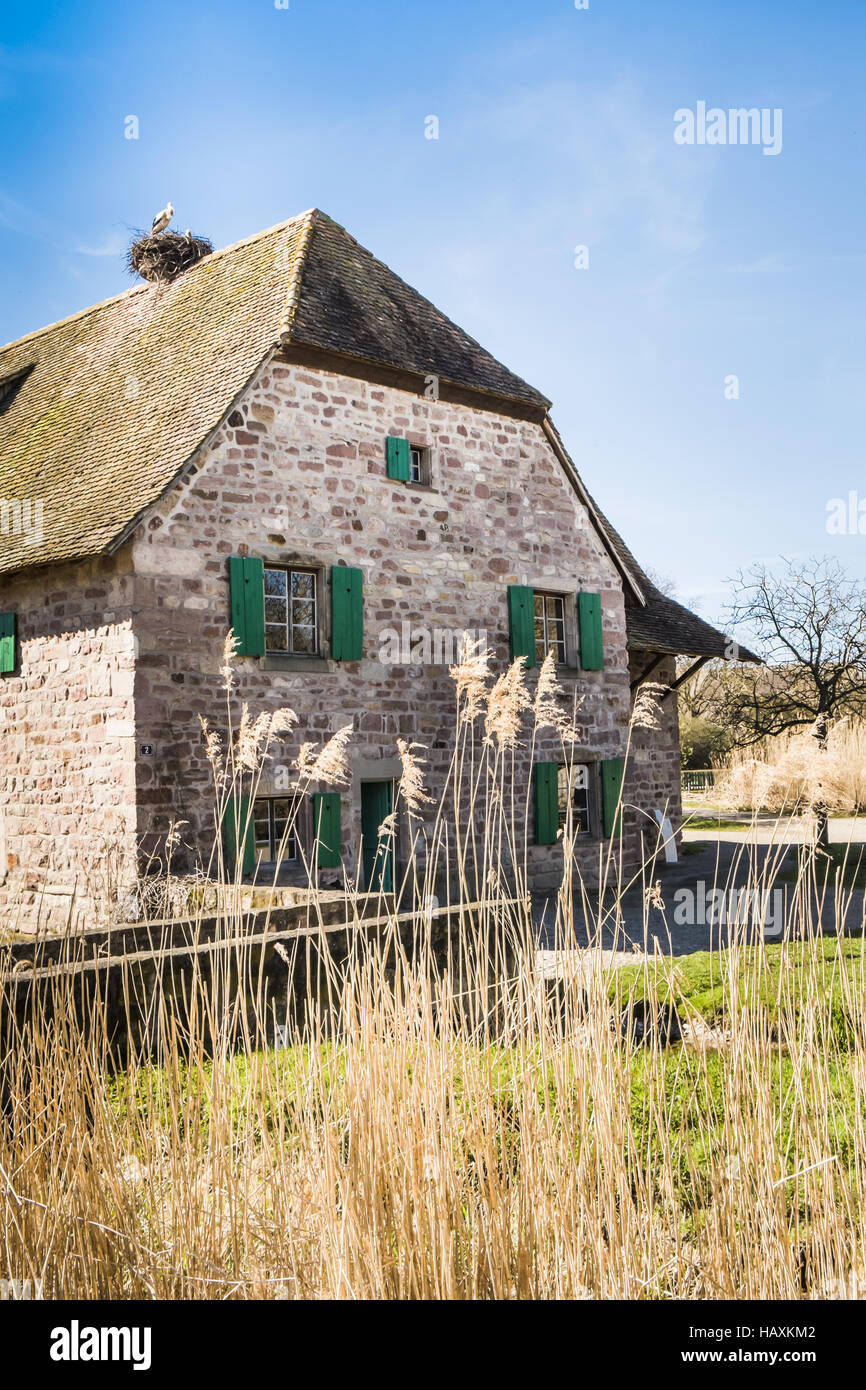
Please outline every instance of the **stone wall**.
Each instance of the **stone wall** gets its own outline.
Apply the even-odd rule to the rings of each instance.
[[[230,624],[228,556],[251,554],[272,563],[321,567],[326,639],[329,566],[340,561],[363,569],[365,596],[364,659],[358,662],[313,661],[304,669],[283,669],[271,659],[240,658],[236,663],[235,718],[242,700],[256,713],[288,704],[301,716],[296,739],[285,746],[284,770],[302,740],[322,741],[348,721],[354,724],[352,755],[369,777],[377,762],[390,777],[398,736],[424,745],[434,796],[440,788],[453,744],[454,689],[445,664],[411,665],[382,659],[385,634],[403,629],[485,629],[500,671],[509,661],[507,586],[515,582],[567,593],[587,590],[602,592],[606,670],[563,675],[569,702],[577,694],[584,739],[579,758],[594,761],[622,754],[629,708],[624,610],[620,579],[539,425],[275,360],[260,373],[228,420],[197,458],[185,479],[143,523],[132,544],[136,577],[135,628],[139,649],[136,679],[137,741],[154,745],[153,758],[138,760],[139,833],[155,848],[172,817],[187,822],[181,834],[192,851],[206,856],[214,835],[212,780],[201,742],[199,715],[224,729],[226,704],[219,673],[223,639]],[[431,450],[431,486],[391,482],[386,475],[385,439],[395,433]],[[531,845],[530,870],[538,884],[559,882],[559,847]],[[344,862],[352,864],[361,830],[358,800],[343,793]],[[534,758],[556,758],[559,740],[547,731],[536,745]],[[280,761],[270,763],[262,791],[279,789]],[[589,871],[598,856],[589,845],[582,851]],[[518,777],[527,776],[525,751]]]
[[[648,811],[651,818],[657,808],[670,818],[678,838],[682,820],[681,771],[677,693],[673,692],[659,702],[661,729],[657,731],[639,727],[633,730],[625,795],[626,800]],[[662,687],[670,686],[676,677],[676,657],[666,656],[647,678],[648,682]],[[647,855],[656,852],[659,846],[655,820],[640,816],[639,827],[643,836],[643,850]],[[633,655],[630,667],[630,681],[637,681],[654,657],[653,652],[640,652]]]
[[[132,579],[128,556],[32,572],[0,582],[0,610],[18,613],[19,663],[15,674],[0,677],[0,915],[6,930],[61,930],[84,917],[91,923],[134,873],[136,821],[135,805],[134,648],[131,609]]]

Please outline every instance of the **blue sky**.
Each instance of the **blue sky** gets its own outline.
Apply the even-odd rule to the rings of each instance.
[[[727,576],[756,560],[834,552],[854,574],[862,574],[863,536],[826,534],[827,501],[856,489],[865,501],[863,380],[866,361],[863,74],[866,9],[861,0],[667,0],[590,0],[586,11],[569,0],[439,0],[435,3],[346,0],[202,0],[198,3],[8,3],[0,36],[0,341],[8,340],[129,287],[121,256],[132,231],[172,198],[178,223],[225,245],[313,205],[323,208],[510,366],[552,397],[556,419],[587,484],[643,562],[666,576],[708,617],[722,618]],[[708,107],[782,108],[782,151],[769,157],[757,146],[675,144],[674,111]],[[574,268],[577,245],[589,247],[589,269]],[[439,140],[424,139],[428,115],[439,118]],[[128,115],[139,118],[139,139],[123,138]],[[725,399],[725,378],[739,378],[739,400]]]

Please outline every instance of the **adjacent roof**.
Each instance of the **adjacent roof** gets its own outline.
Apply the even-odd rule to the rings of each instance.
[[[0,349],[0,500],[43,500],[42,542],[28,544],[35,534],[28,526],[1,538],[0,572],[96,555],[116,543],[171,484],[185,464],[216,428],[268,355],[289,345],[324,349],[454,383],[544,411],[548,399],[508,370],[323,213],[314,210],[207,257],[169,285],[145,284]],[[29,373],[4,400],[4,385],[30,368]]]
[[[542,420],[551,402],[503,365],[323,213],[315,209],[207,257],[170,284],[144,284],[0,349],[0,500],[43,501],[42,539],[28,525],[1,536],[0,573],[92,556],[117,546],[219,425],[265,360],[276,350],[313,350],[420,376],[469,390],[534,411]],[[728,639],[656,588],[589,497],[549,417],[544,427],[624,581],[630,646],[680,654],[723,656]]]
[[[629,649],[688,656],[733,659],[745,662],[760,663],[761,659],[745,647],[737,645],[735,658],[731,657],[732,638],[723,634],[674,599],[662,593],[641,568],[622,539],[606,518],[601,515],[605,530],[622,562],[638,584],[644,600],[642,606],[626,598],[627,645]]]

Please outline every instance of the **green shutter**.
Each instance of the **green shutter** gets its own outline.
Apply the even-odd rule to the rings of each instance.
[[[410,481],[410,442],[406,439],[389,437],[386,444],[387,454],[387,476],[393,480]]]
[[[363,657],[363,574],[361,570],[342,566],[333,566],[331,571],[332,628],[331,637],[331,655],[334,660],[357,661]]]
[[[232,626],[237,643],[235,652],[239,655],[261,657],[265,652],[264,605],[264,568],[262,559],[251,557],[231,557],[229,562]]]
[[[9,674],[14,672],[16,664],[16,647],[17,615],[12,612],[0,613],[0,674]]]
[[[317,868],[339,867],[341,863],[341,800],[339,792],[316,793],[312,796],[314,819],[314,829],[317,842]]]
[[[236,814],[240,824],[240,834],[243,838],[241,874],[245,876],[252,873],[255,867],[255,845],[253,821],[250,809],[250,798],[246,796],[236,797],[230,793],[223,814],[223,843],[225,864],[228,873],[233,879],[237,866],[237,848],[239,836]]]
[[[556,842],[559,828],[558,817],[559,806],[558,791],[559,764],[555,762],[538,762],[535,768],[536,844],[551,844]]]
[[[527,667],[533,667],[537,665],[536,654],[534,616],[534,592],[532,588],[511,584],[508,588],[508,598],[511,650],[512,661],[523,656]]]
[[[601,766],[603,819],[604,837],[619,836],[622,829],[622,808],[620,804],[623,778],[624,763],[622,757],[603,761]]]
[[[601,597],[599,593],[586,592],[578,594],[578,606],[581,664],[583,670],[603,670],[603,650]]]

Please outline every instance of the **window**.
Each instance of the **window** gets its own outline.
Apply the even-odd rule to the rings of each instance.
[[[33,370],[35,364],[31,364],[25,368],[0,380],[0,414],[5,413],[12,405],[20,388]]]
[[[555,659],[558,664],[566,664],[567,658],[565,634],[565,601],[563,596],[546,594],[535,592],[533,596],[534,625],[536,660],[540,665],[551,648],[555,651]]]
[[[319,649],[318,626],[317,580],[315,571],[265,567],[264,571],[265,617],[265,648],[267,652],[303,655],[316,655]]]
[[[286,836],[286,830],[290,817],[291,803],[289,798],[258,798],[254,801],[253,812],[254,838],[256,862],[260,865],[276,868],[278,856],[280,864],[296,862],[298,857],[297,842],[294,827]]]
[[[418,447],[410,447],[410,468],[409,481],[416,484],[425,485],[429,483],[428,450]]]
[[[594,766],[574,764],[570,766],[560,766],[558,772],[558,822],[560,828],[565,828],[570,805],[572,833],[576,836],[592,836],[595,812],[594,801]]]

